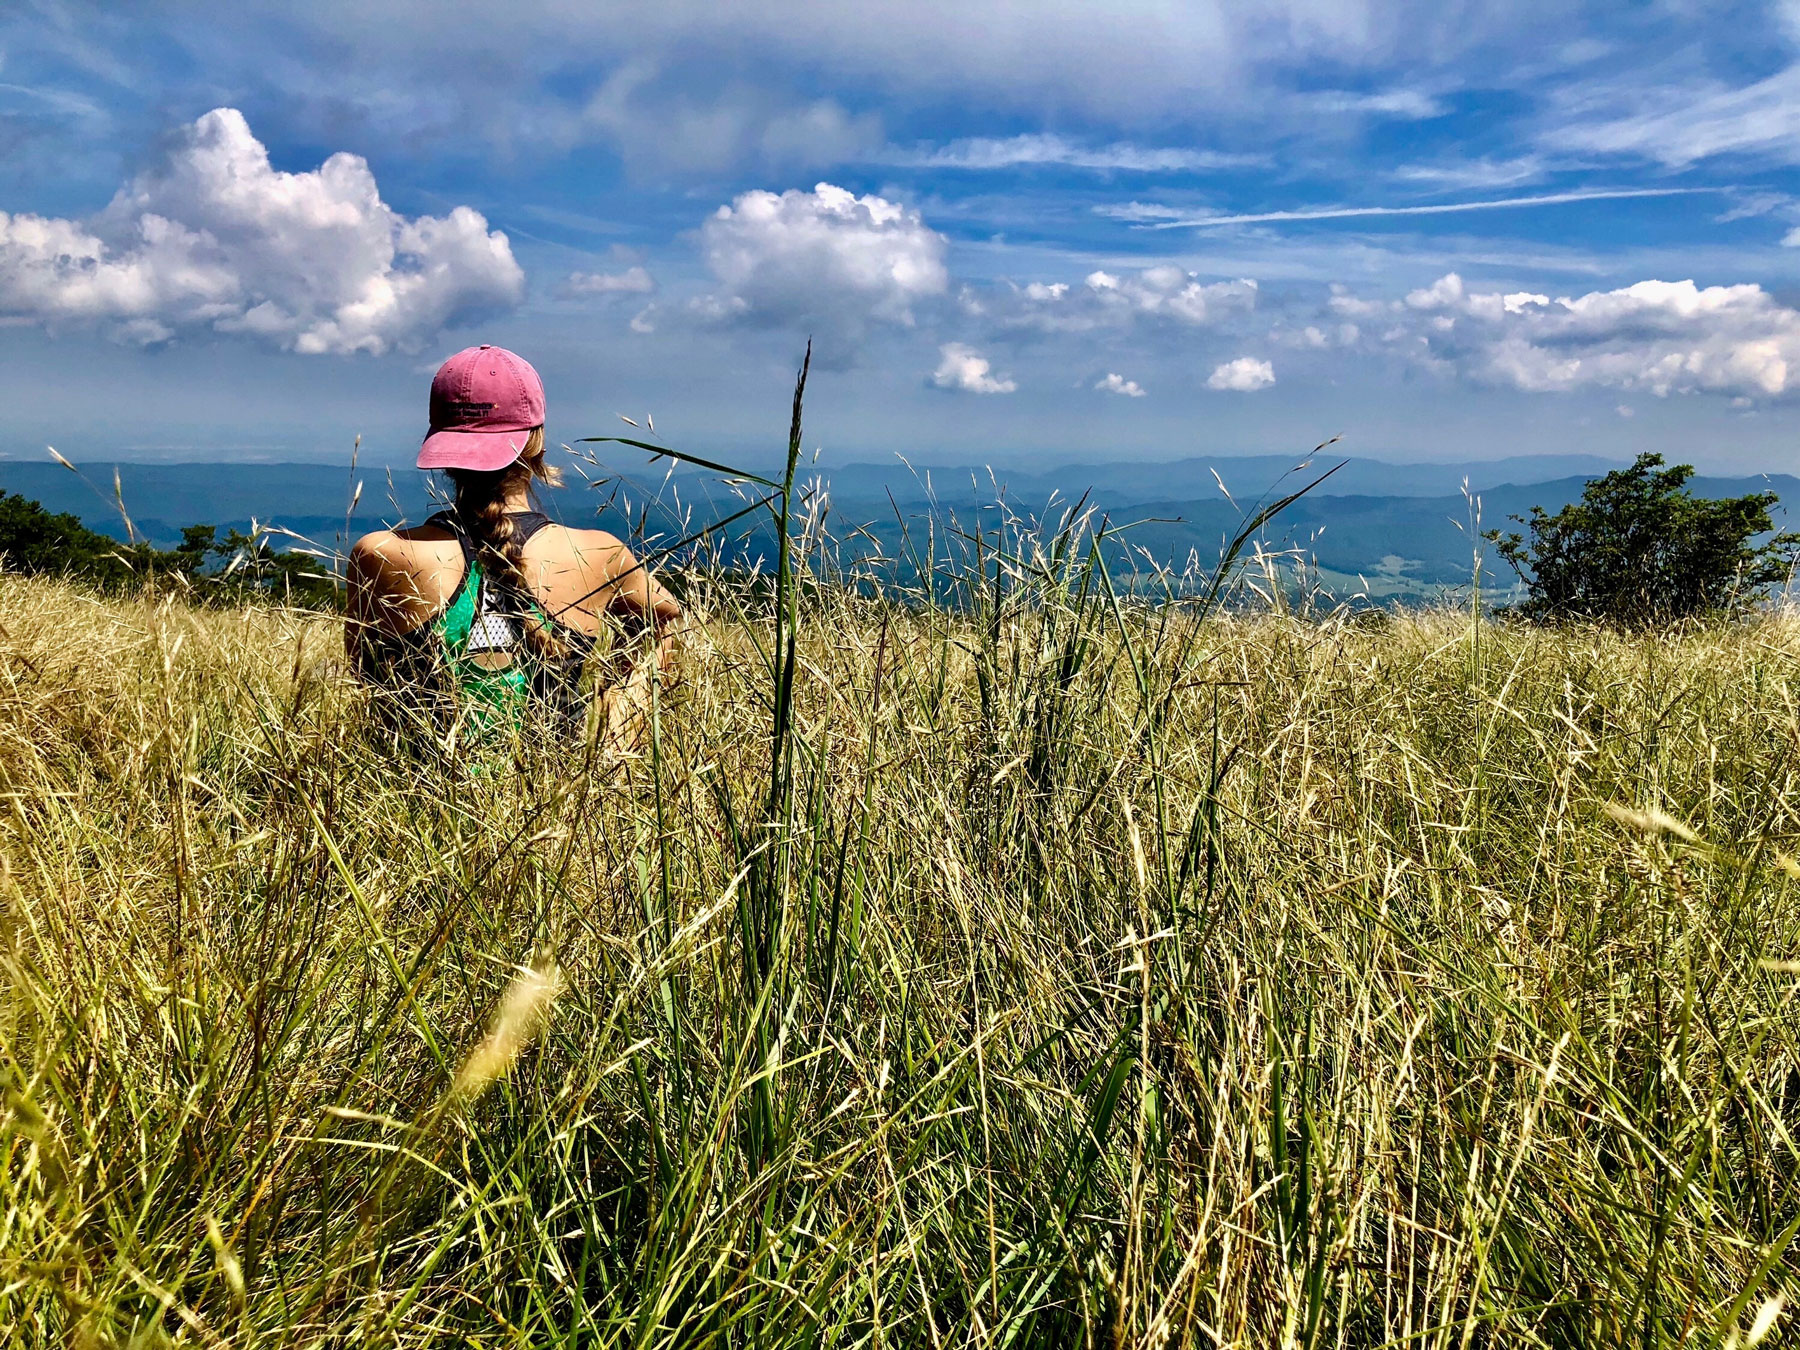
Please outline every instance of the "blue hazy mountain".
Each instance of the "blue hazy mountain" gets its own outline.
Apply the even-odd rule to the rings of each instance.
[[[1308,483],[1341,458],[1327,450],[1314,457],[1218,456],[1159,463],[1073,464],[1038,470],[858,463],[807,467],[829,490],[831,532],[842,540],[853,535],[891,555],[941,525],[992,530],[1003,513],[1054,522],[1072,503],[1083,502],[1125,532],[1132,548],[1179,569],[1190,557],[1204,566],[1257,504]],[[1371,594],[1406,596],[1467,582],[1472,564],[1471,499],[1479,498],[1481,527],[1504,528],[1536,504],[1552,511],[1579,497],[1584,483],[1620,462],[1587,455],[1537,455],[1459,464],[1397,464],[1355,457],[1264,530],[1267,548],[1294,548],[1342,579],[1365,578]],[[119,463],[117,491],[138,535],[164,545],[177,541],[181,527],[196,522],[247,529],[252,522],[283,527],[331,549],[378,525],[420,520],[436,507],[425,474],[327,464],[214,462],[205,464]],[[547,494],[546,511],[570,524],[592,524],[666,544],[741,507],[747,498],[714,475],[683,469],[671,476],[633,451],[570,472],[564,490]],[[0,487],[78,516],[90,527],[123,538],[125,525],[114,499],[114,464],[84,464],[78,474],[46,461],[0,460]],[[1730,496],[1769,489],[1800,505],[1800,478],[1769,476],[1695,478],[1690,487],[1701,496]],[[734,534],[733,553],[753,558],[769,541],[754,528]]]
[[[1458,494],[1465,480],[1474,492],[1505,483],[1531,483],[1597,476],[1621,465],[1619,461],[1588,455],[1534,455],[1459,464],[1401,464],[1334,454],[1331,446],[1312,455],[1204,456],[1164,462],[1077,463],[1036,471],[965,466],[910,467],[898,461],[888,465],[857,462],[824,471],[834,496],[842,499],[893,494],[902,501],[924,500],[928,492],[939,501],[991,502],[998,486],[1016,503],[1046,500],[1053,491],[1066,498],[1089,494],[1089,500],[1107,506],[1162,500],[1206,499],[1220,496],[1219,482],[1239,503],[1250,502],[1306,465],[1319,472],[1341,462],[1345,465],[1316,489],[1321,495],[1425,497]],[[1302,475],[1293,486],[1310,481]]]

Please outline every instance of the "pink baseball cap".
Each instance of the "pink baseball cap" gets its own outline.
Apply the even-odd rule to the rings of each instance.
[[[421,447],[416,466],[421,469],[457,468],[491,472],[511,464],[525,448],[531,431],[545,423],[545,397],[541,380],[529,362],[507,349],[486,345],[464,349],[444,362],[433,377],[430,398],[430,429]]]

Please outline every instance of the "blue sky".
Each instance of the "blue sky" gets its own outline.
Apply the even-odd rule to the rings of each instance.
[[[315,1],[307,6],[14,2],[0,24],[0,453],[341,459],[359,433],[373,458],[404,461],[420,433],[429,370],[474,340],[515,347],[546,375],[553,438],[604,433],[648,411],[671,442],[750,456],[773,451],[784,430],[787,382],[807,334],[818,344],[809,438],[837,458],[1014,463],[1297,451],[1336,434],[1353,453],[1406,460],[1653,449],[1718,470],[1795,470],[1800,338],[1800,3],[1492,4],[1275,0],[1259,3],[689,3]]]

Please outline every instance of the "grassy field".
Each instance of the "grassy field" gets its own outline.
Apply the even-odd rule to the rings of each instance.
[[[1232,618],[1112,601],[1090,560],[1035,555],[956,608],[887,605],[846,593],[698,589],[704,620],[638,754],[400,759],[373,737],[328,615],[192,608],[177,598],[97,599],[51,581],[0,580],[0,970],[0,1322],[16,1345],[825,1346],[1775,1344],[1800,1286],[1800,868],[1800,626],[1785,619],[1643,637],[1509,629],[1446,613],[1387,619]]]

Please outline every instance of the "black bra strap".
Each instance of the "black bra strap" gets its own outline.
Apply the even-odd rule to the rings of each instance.
[[[432,515],[424,523],[428,526],[435,526],[446,530],[453,534],[459,544],[465,564],[465,573],[476,557],[474,542],[459,516],[453,510],[443,510]]]
[[[519,545],[522,546],[545,527],[553,523],[546,515],[536,511],[508,512],[508,517],[513,523]]]
[[[464,522],[454,510],[442,510],[429,517],[425,523],[445,529],[455,535],[463,554],[466,578],[477,557],[476,545]],[[535,511],[506,513],[514,525],[520,547],[542,529],[554,523],[545,514]],[[551,616],[545,603],[527,592],[520,592],[516,600],[519,604],[539,609],[564,633],[578,632]],[[515,589],[500,577],[487,578],[483,580],[504,595],[510,595]]]
[[[463,550],[466,560],[473,558],[475,552],[473,540],[462,518],[453,510],[436,511],[424,524],[443,528],[454,534]],[[537,511],[507,512],[508,519],[512,521],[519,542],[521,546],[544,528],[554,523],[549,517]]]

